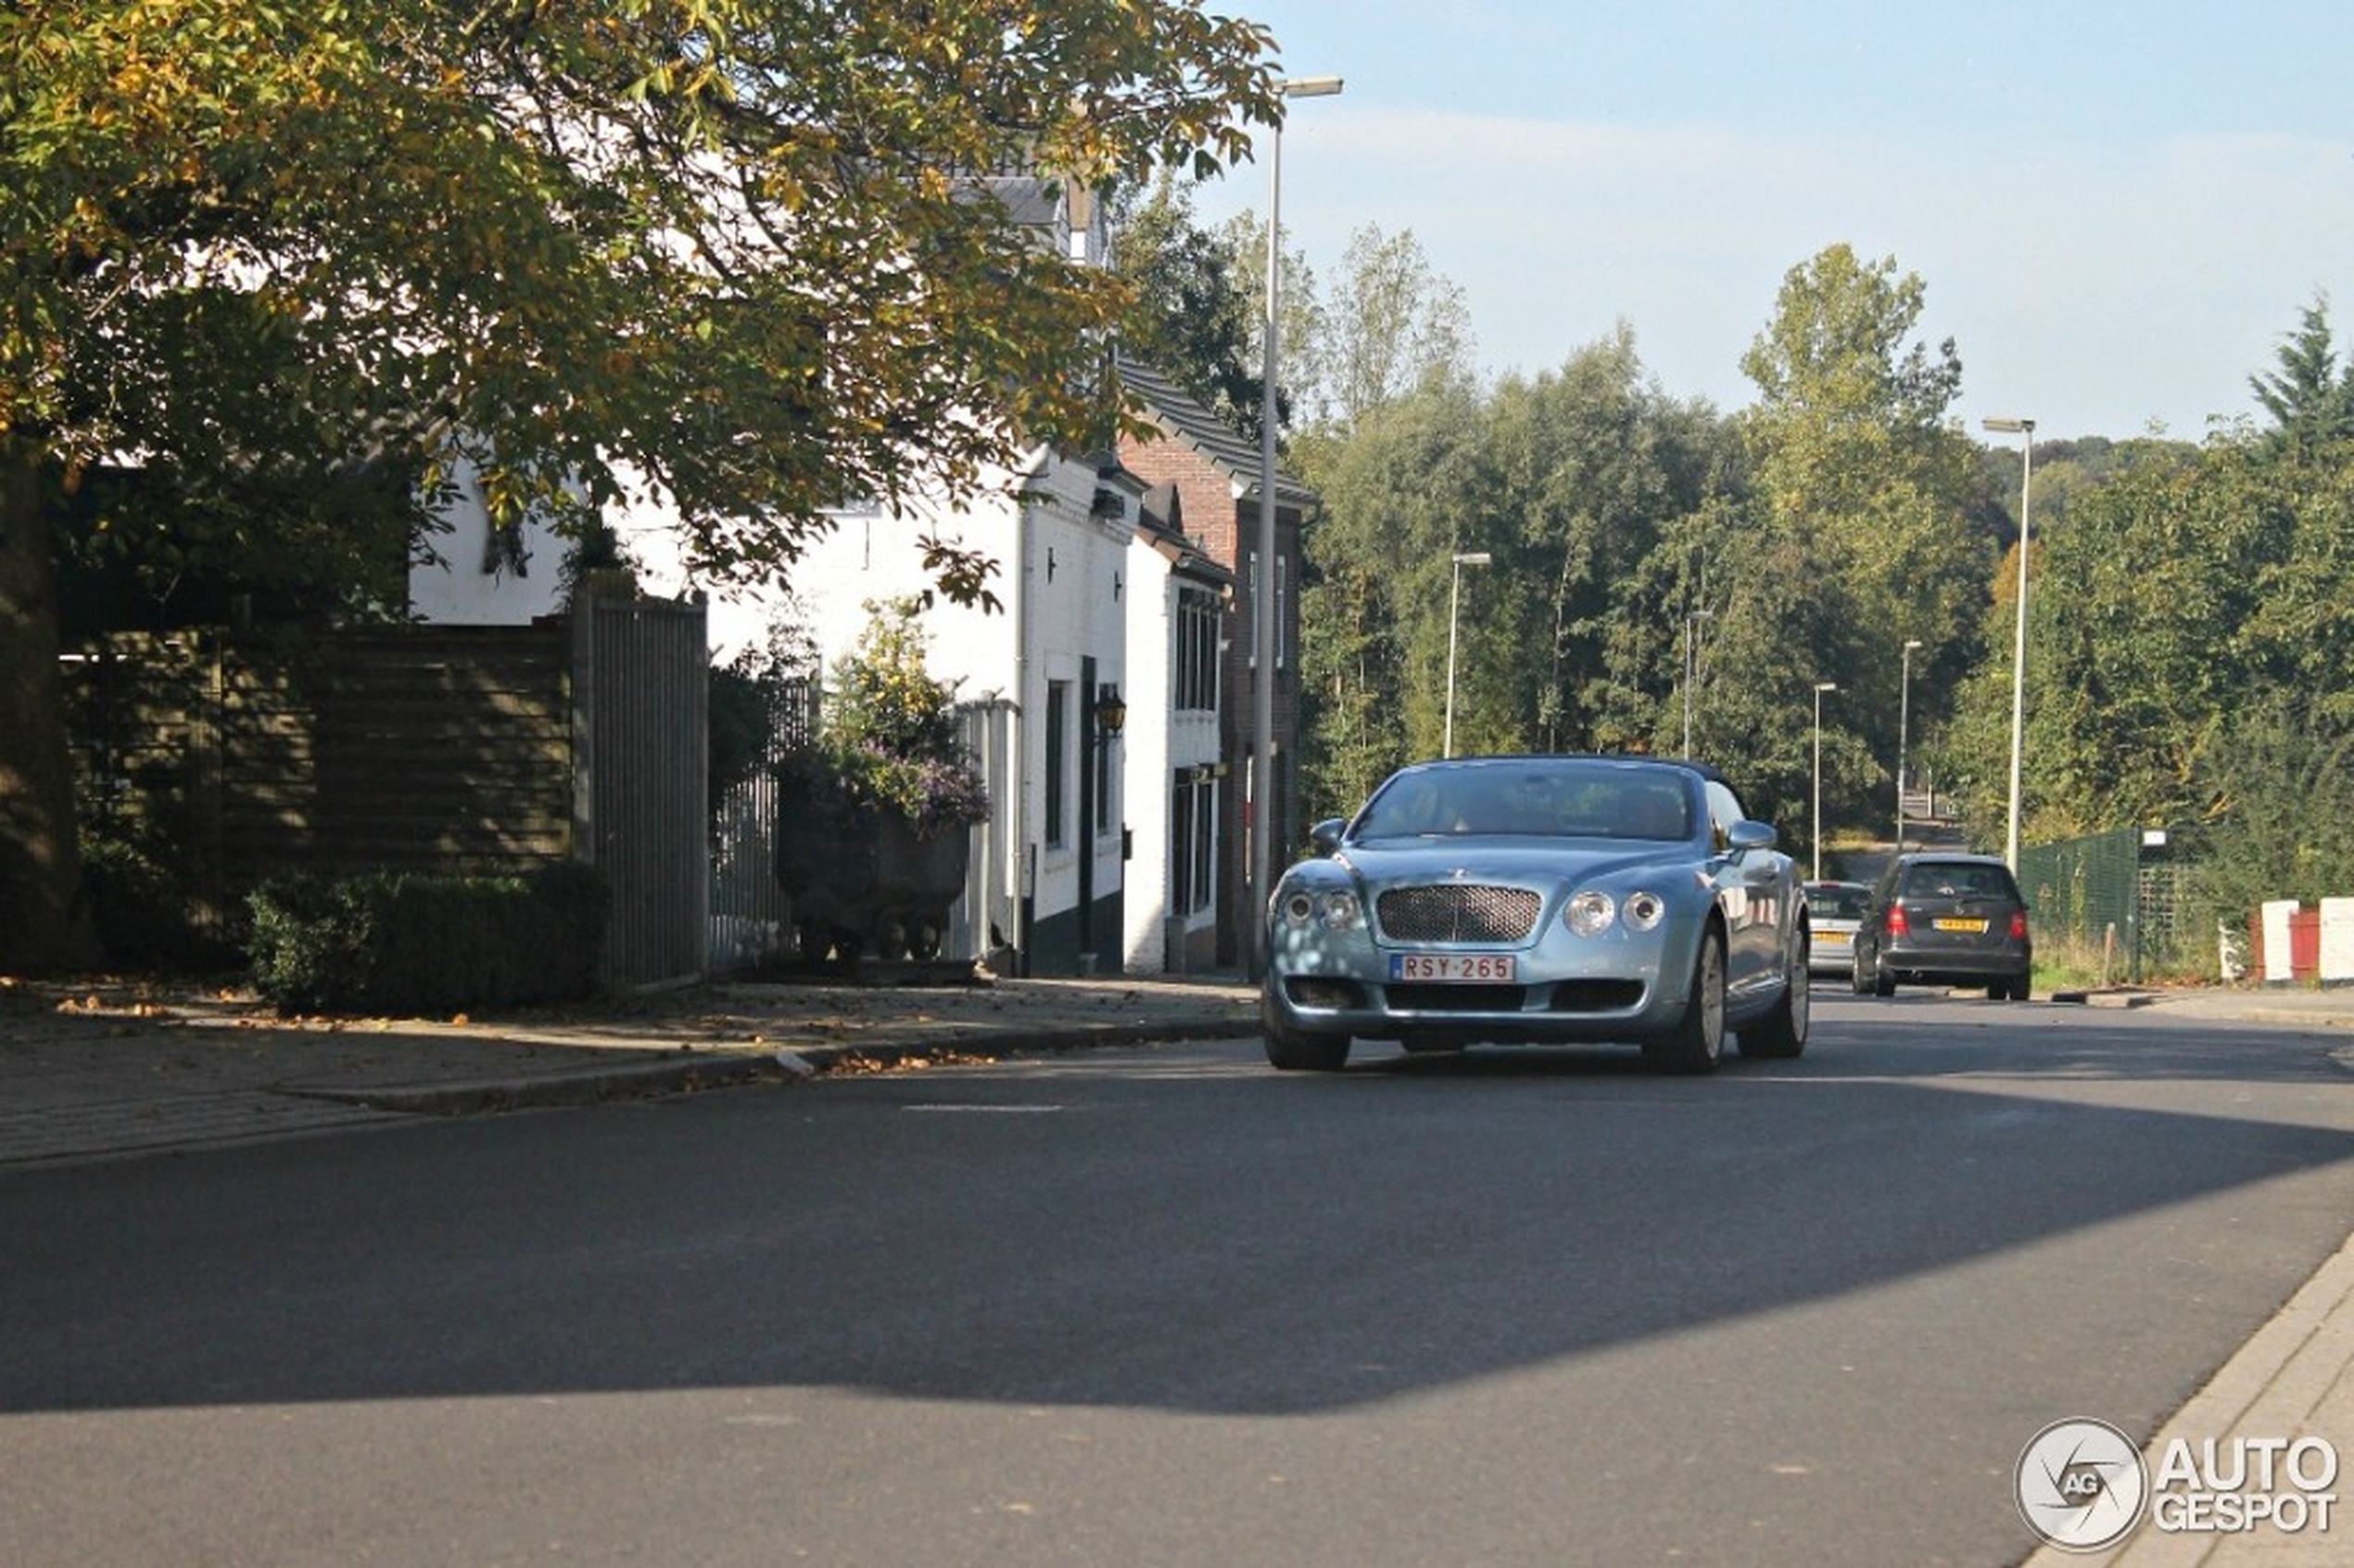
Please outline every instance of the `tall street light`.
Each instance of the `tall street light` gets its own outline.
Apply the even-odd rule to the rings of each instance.
[[[1911,653],[1924,645],[1920,639],[1915,639],[1904,641],[1902,651],[1902,674],[1900,690],[1900,738],[1896,774],[1896,848],[1900,854],[1905,848],[1906,768],[1909,719],[1909,672]]]
[[[1821,802],[1821,778],[1822,700],[1825,694],[1837,692],[1839,688],[1836,683],[1818,682],[1814,685],[1813,778],[1813,874],[1810,879],[1818,881],[1822,879],[1821,860],[1822,823]]]
[[[2035,420],[2029,418],[1988,417],[1981,422],[1988,432],[2022,435],[2022,481],[2019,517],[2019,562],[2010,742],[2006,861],[2015,876],[2019,863],[2023,736],[2024,684],[2029,595],[2028,566],[2031,542],[2031,451]]]
[[[1444,731],[1442,757],[1451,757],[1456,667],[1458,612],[1462,569],[1464,565],[1486,566],[1491,564],[1491,553],[1484,552],[1457,552],[1452,555],[1452,579],[1450,588],[1449,627],[1447,667]]]
[[[1258,541],[1259,566],[1253,594],[1253,644],[1256,666],[1253,697],[1254,752],[1249,790],[1250,814],[1252,936],[1249,945],[1258,972],[1264,972],[1264,906],[1269,897],[1274,789],[1273,684],[1275,636],[1277,371],[1279,350],[1281,125],[1271,129],[1262,385]],[[1285,98],[1332,95],[1342,91],[1342,78],[1327,76],[1283,81],[1275,85]]]
[[[1685,618],[1684,657],[1683,725],[1682,754],[1687,758],[1693,756],[1693,722],[1694,690],[1697,679],[1696,638],[1698,623],[1714,617],[1711,610],[1689,611]]]

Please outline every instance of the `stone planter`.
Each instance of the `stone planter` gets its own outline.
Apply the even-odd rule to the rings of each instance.
[[[849,801],[837,790],[802,781],[788,781],[779,792],[776,869],[780,886],[791,898],[803,958],[937,958],[946,933],[950,910],[965,890],[970,828],[959,824],[924,834],[904,815]]]

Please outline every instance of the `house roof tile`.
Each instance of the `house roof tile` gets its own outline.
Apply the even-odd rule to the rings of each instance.
[[[1261,455],[1257,446],[1230,426],[1163,373],[1124,355],[1117,363],[1121,381],[1139,395],[1160,424],[1175,438],[1185,441],[1213,463],[1234,484],[1238,498],[1256,498],[1260,487]],[[1306,511],[1321,504],[1321,494],[1276,464],[1275,487],[1278,504]]]

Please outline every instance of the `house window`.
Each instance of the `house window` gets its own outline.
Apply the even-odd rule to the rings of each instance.
[[[1285,634],[1290,620],[1286,613],[1289,586],[1286,557],[1278,552],[1274,562],[1275,599],[1273,612],[1273,639],[1275,649],[1275,667],[1279,670],[1286,669],[1289,640]]]
[[[1216,595],[1199,588],[1180,588],[1175,629],[1173,700],[1177,711],[1213,711],[1217,705],[1218,649],[1221,609]]]
[[[1064,847],[1070,841],[1068,805],[1070,739],[1070,682],[1049,681],[1044,719],[1044,841],[1049,848]]]
[[[1275,669],[1286,669],[1292,639],[1285,635],[1290,621],[1286,612],[1289,590],[1288,559],[1278,551],[1273,563],[1272,636]],[[1244,614],[1249,628],[1250,668],[1258,668],[1258,606],[1259,559],[1255,550],[1247,556]]]
[[[1255,550],[1246,555],[1245,591],[1241,608],[1243,620],[1247,630],[1247,667],[1255,672],[1259,666],[1258,638],[1258,620],[1259,556]]]
[[[1206,768],[1191,767],[1175,770],[1171,798],[1171,849],[1170,908],[1174,915],[1192,916],[1209,907],[1212,900],[1212,859],[1216,830],[1216,781]]]

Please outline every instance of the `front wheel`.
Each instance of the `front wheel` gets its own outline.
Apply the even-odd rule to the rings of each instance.
[[[1262,997],[1262,1040],[1267,1061],[1278,1070],[1332,1072],[1344,1069],[1351,1047],[1351,1037],[1297,1030],[1281,1022],[1272,1003]]]
[[[1655,1069],[1684,1074],[1712,1073],[1721,1062],[1726,1031],[1726,980],[1724,937],[1713,924],[1703,930],[1684,1016],[1669,1031],[1643,1043],[1645,1061]]]
[[[1785,989],[1780,1000],[1758,1025],[1740,1031],[1737,1044],[1743,1056],[1774,1059],[1797,1058],[1803,1051],[1811,1018],[1811,980],[1808,933],[1802,929],[1792,963],[1787,971]]]

